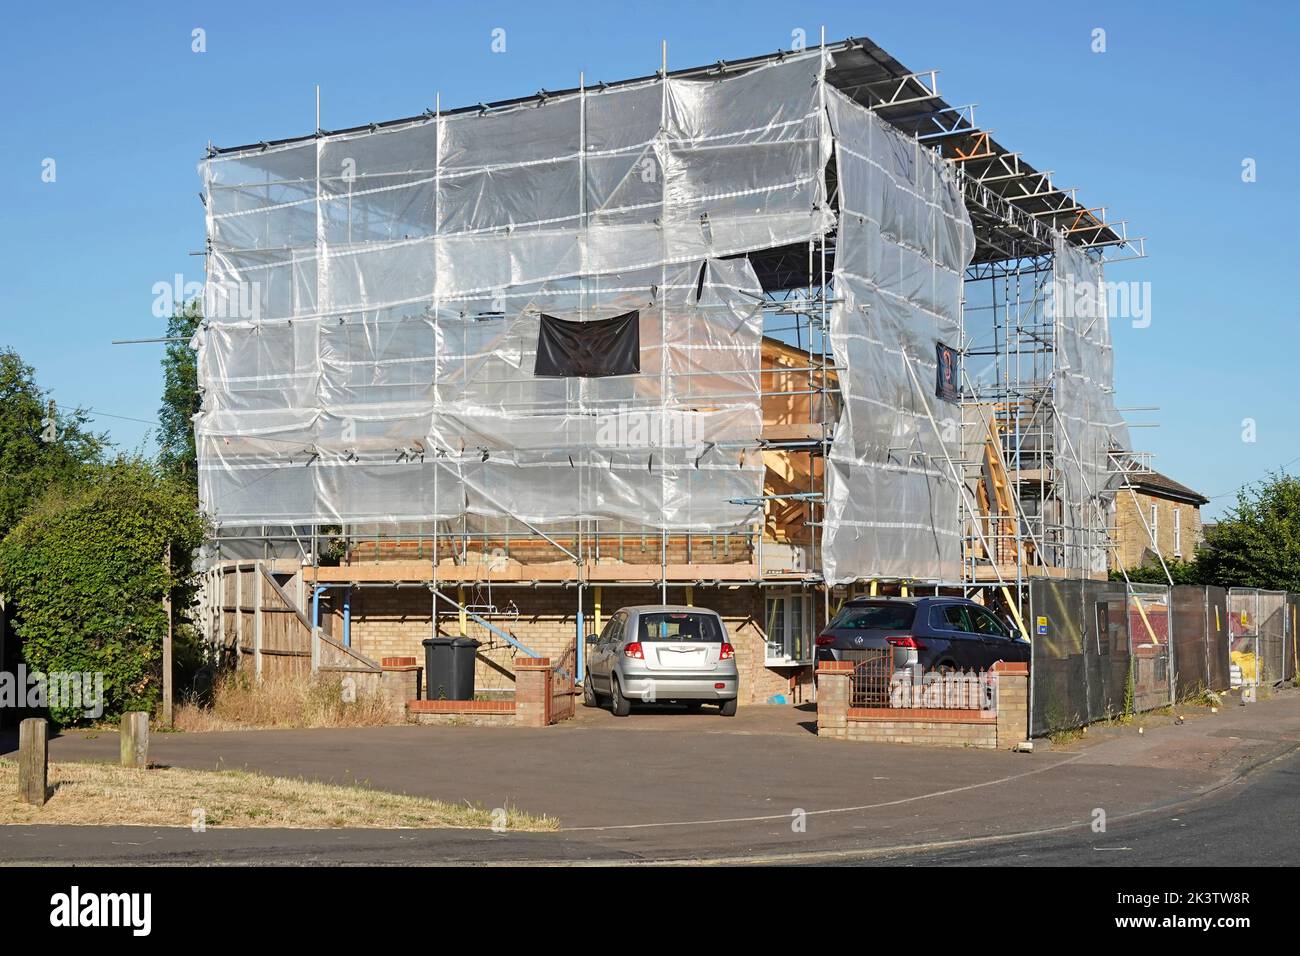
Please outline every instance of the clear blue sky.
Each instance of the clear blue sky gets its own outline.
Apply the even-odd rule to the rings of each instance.
[[[444,106],[462,105],[575,85],[579,70],[595,81],[656,70],[662,37],[674,68],[788,48],[792,30],[870,36],[914,70],[940,68],[940,90],[952,104],[977,102],[979,123],[1062,185],[1080,185],[1080,198],[1148,237],[1149,259],[1112,267],[1107,278],[1151,282],[1152,324],[1143,330],[1115,323],[1119,404],[1162,407],[1130,418],[1160,425],[1134,431],[1135,443],[1155,453],[1155,466],[1208,495],[1221,495],[1285,463],[1300,469],[1300,403],[1295,399],[1298,247],[1300,126],[1296,118],[1300,10],[1295,3],[1073,4],[1002,5],[936,2],[901,4],[783,2],[610,4],[478,1],[474,3],[84,3],[12,5],[0,43],[0,344],[16,347],[60,403],[147,421],[157,417],[160,345],[110,346],[110,339],[161,336],[163,324],[152,316],[153,285],[178,273],[201,282],[203,225],[196,165],[207,142],[229,145],[311,132],[315,84],[321,84],[325,129],[420,113],[441,90]],[[148,424],[103,416],[97,422],[124,448],[148,443]],[[506,29],[507,53],[490,52],[491,30]],[[1106,29],[1107,52],[1090,51],[1093,28]],[[1240,180],[1244,157],[1257,160],[1257,182]],[[207,53],[191,52],[193,28],[206,30]],[[57,181],[41,182],[42,160],[56,159]],[[1255,443],[1241,441],[1245,417],[1258,423]],[[1220,496],[1207,512],[1214,515],[1232,499]]]

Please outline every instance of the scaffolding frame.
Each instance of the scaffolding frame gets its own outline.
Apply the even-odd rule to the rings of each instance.
[[[975,124],[975,106],[949,106],[938,93],[938,70],[910,71],[867,38],[854,38],[827,44],[823,32],[820,50],[836,59],[830,77],[822,56],[822,125],[826,81],[952,164],[975,229],[978,251],[966,274],[961,324],[961,448],[983,446],[983,434],[996,424],[990,455],[1016,489],[1008,512],[995,521],[974,499],[987,463],[968,454],[946,461],[961,491],[962,573],[959,580],[876,578],[827,588],[819,545],[826,522],[825,468],[839,410],[838,363],[829,342],[829,309],[834,303],[835,230],[804,244],[750,253],[764,275],[763,335],[806,354],[806,365],[769,370],[760,359],[761,401],[806,398],[814,412],[803,428],[765,429],[759,451],[805,462],[797,486],[742,501],[757,508],[757,519],[743,531],[679,532],[591,519],[540,528],[532,524],[462,517],[412,528],[323,523],[219,532],[210,544],[211,560],[271,559],[293,553],[318,581],[325,541],[342,551],[360,584],[383,570],[386,546],[429,568],[426,583],[438,604],[442,586],[575,587],[580,621],[585,588],[657,585],[666,601],[668,588],[729,585],[792,586],[822,592],[823,620],[831,618],[833,600],[869,589],[869,593],[952,590],[969,595],[996,588],[1016,614],[1031,577],[1039,574],[1086,575],[1079,551],[1109,534],[1108,518],[1082,480],[1093,504],[1063,501],[1061,469],[1082,468],[1078,449],[1056,446],[1059,412],[1052,392],[1056,343],[1035,307],[1042,276],[1051,274],[1053,242],[1062,240],[1090,251],[1099,262],[1146,256],[1144,237],[1129,238],[1126,221],[1106,221],[1104,208],[1080,204],[1075,187],[1056,188],[1050,171],[1038,171]],[[788,552],[803,561],[774,561],[775,536],[766,534],[779,513],[800,513],[807,543]],[[657,77],[707,77],[742,72],[789,54],[777,54],[669,72],[664,42]],[[562,95],[545,91],[531,97],[443,112],[440,95],[428,115],[368,126],[371,131],[469,111],[484,114]],[[314,135],[317,143],[317,238],[323,243],[319,159],[322,137],[365,130],[324,131],[317,117]],[[967,329],[985,309],[990,313],[992,342],[978,342]],[[804,388],[772,388],[766,384],[773,374],[804,376]],[[991,361],[994,382],[977,382],[969,373],[972,362]],[[624,578],[592,574],[615,554]],[[527,571],[567,564],[573,568],[560,576]],[[508,573],[518,552],[530,556],[522,572]],[[838,184],[828,181],[829,204],[837,206]],[[208,148],[211,157],[251,147]],[[654,580],[631,572],[658,565]],[[580,73],[576,93],[585,97],[587,78]],[[1117,458],[1113,474],[1127,474]],[[1065,513],[1083,517],[1068,525]],[[676,548],[686,560],[670,560]]]

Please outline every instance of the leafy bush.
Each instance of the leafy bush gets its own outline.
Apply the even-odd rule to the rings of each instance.
[[[0,543],[0,587],[16,607],[16,631],[23,644],[23,656],[29,669],[46,673],[60,671],[103,673],[105,717],[111,718],[126,710],[152,710],[160,692],[162,645],[168,622],[163,599],[169,591],[182,629],[184,611],[193,604],[192,558],[206,531],[187,488],[160,475],[154,465],[137,458],[121,458],[94,471],[84,485],[50,491]],[[84,717],[79,709],[50,709],[55,720],[71,723]],[[165,563],[170,543],[171,568]]]

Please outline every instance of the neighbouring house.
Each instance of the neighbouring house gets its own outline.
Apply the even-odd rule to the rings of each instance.
[[[1112,569],[1129,569],[1156,562],[1157,551],[1167,562],[1172,559],[1191,560],[1204,535],[1200,508],[1210,500],[1205,496],[1157,471],[1135,470],[1129,473],[1128,481],[1133,491],[1123,490],[1115,498],[1114,545],[1111,558]]]

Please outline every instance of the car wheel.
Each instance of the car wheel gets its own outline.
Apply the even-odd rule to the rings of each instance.
[[[732,717],[736,715],[737,711],[738,702],[737,698],[732,698],[722,702],[720,706],[720,715],[726,717]]]
[[[583,704],[587,707],[598,707],[600,702],[595,690],[589,670],[585,676],[583,684]]]
[[[619,717],[624,717],[630,715],[631,703],[623,694],[617,678],[615,677],[611,679],[611,690],[610,697],[612,714]]]

